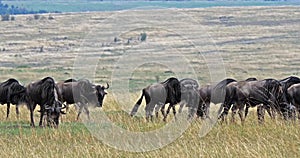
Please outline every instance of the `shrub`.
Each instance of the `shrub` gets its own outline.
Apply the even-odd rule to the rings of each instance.
[[[35,21],[36,20],[40,19],[40,15],[36,14],[34,16]]]
[[[147,34],[145,33],[141,33],[140,38],[141,41],[145,41],[147,37]]]
[[[53,20],[55,18],[53,16],[49,15],[48,20]]]
[[[4,14],[6,15],[1,15],[1,20],[4,21],[9,21],[10,17],[10,15],[8,14]]]
[[[15,21],[15,17],[13,16],[11,16],[10,20],[13,21]]]

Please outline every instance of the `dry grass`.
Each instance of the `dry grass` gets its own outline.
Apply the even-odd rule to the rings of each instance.
[[[0,50],[1,56],[0,63],[0,80],[4,81],[10,77],[14,77],[26,84],[34,80],[47,76],[53,76],[57,81],[73,77],[86,77],[92,71],[95,83],[112,82],[112,72],[124,71],[135,62],[143,59],[144,54],[160,55],[163,59],[167,59],[170,63],[178,61],[178,57],[186,60],[193,69],[201,84],[211,83],[211,77],[221,78],[225,76],[210,76],[206,59],[215,53],[220,51],[226,76],[238,79],[244,79],[248,77],[267,78],[282,78],[292,75],[299,75],[300,49],[299,37],[300,15],[300,7],[264,7],[240,8],[219,8],[176,10],[148,12],[136,11],[124,12],[53,14],[54,20],[43,19],[38,21],[32,19],[33,15],[17,15],[15,21],[7,22],[0,22]],[[217,125],[203,138],[197,137],[203,123],[200,119],[195,121],[182,136],[172,143],[158,150],[142,153],[134,153],[117,150],[106,145],[92,136],[82,123],[75,121],[76,113],[74,109],[65,117],[59,129],[29,129],[29,112],[24,106],[21,110],[21,117],[18,122],[13,109],[9,120],[5,120],[5,107],[1,107],[0,116],[0,149],[1,157],[119,157],[265,157],[299,157],[300,149],[299,134],[299,123],[293,124],[284,122],[280,120],[273,121],[267,118],[265,125],[258,125],[254,109],[243,127],[239,124]],[[134,68],[127,79],[129,90],[135,94],[128,98],[129,105],[133,105],[141,88],[156,81],[155,76],[159,76],[161,81],[174,73],[173,67],[153,64],[152,57],[149,62]],[[112,121],[123,128],[133,131],[146,131],[159,128],[165,124],[158,120],[153,123],[146,123],[141,117],[130,118],[112,98],[113,91],[109,90],[108,97],[105,101],[103,110]],[[95,69],[90,69],[88,60],[81,66],[88,67],[81,75],[75,75],[74,61],[78,60],[77,56],[92,57],[96,59],[98,63]],[[178,68],[177,77],[190,76],[193,72]],[[116,63],[124,56],[124,52],[134,54],[126,63]],[[136,40],[141,32],[147,32],[147,39],[144,44]],[[166,18],[161,20],[147,19],[149,14],[154,18]],[[114,43],[114,37],[118,37],[122,41]],[[115,80],[111,86],[117,86],[119,80]],[[129,38],[134,38],[131,42],[127,44]],[[175,67],[185,67],[178,63]],[[114,22],[119,22],[117,26],[113,26]],[[189,16],[186,20],[182,14]],[[36,123],[39,114],[36,114]],[[183,28],[188,27],[188,31]]]
[[[2,114],[0,128],[1,128],[0,141],[2,156],[13,157],[22,157],[26,156],[35,157],[126,157],[168,157],[172,155],[174,157],[266,157],[299,157],[299,123],[294,124],[280,120],[273,121],[267,117],[264,125],[258,125],[255,112],[251,110],[244,126],[240,125],[240,123],[225,125],[216,124],[212,130],[204,137],[199,137],[199,132],[203,124],[202,120],[197,120],[178,138],[172,143],[160,149],[148,152],[140,153],[135,153],[117,150],[106,145],[91,134],[81,122],[75,122],[76,112],[72,106],[69,115],[63,117],[63,122],[58,129],[38,128],[34,129],[29,127],[29,115],[28,111],[24,106],[21,110],[21,117],[19,122],[15,117],[14,110],[9,120],[5,120],[4,115],[6,109],[2,106],[1,111]],[[129,117],[127,113],[117,110],[113,111],[109,109],[118,109],[118,105],[112,102],[109,97],[106,101],[106,105],[103,109],[112,122],[123,128],[133,131],[149,131],[164,125],[162,121],[156,120],[155,123],[147,123],[142,119]]]

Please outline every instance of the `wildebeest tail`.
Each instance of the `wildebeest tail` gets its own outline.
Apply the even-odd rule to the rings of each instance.
[[[134,106],[130,114],[132,116],[134,116],[138,110],[139,106],[140,106],[144,96],[145,96],[145,89],[142,90],[142,95],[141,96]]]

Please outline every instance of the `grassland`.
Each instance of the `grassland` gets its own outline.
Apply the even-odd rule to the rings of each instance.
[[[180,78],[194,76],[198,79],[200,84],[207,84],[225,77],[232,77],[240,80],[248,77],[267,78],[282,78],[292,75],[299,75],[300,49],[300,11],[299,7],[237,7],[233,8],[222,8],[146,11],[78,13],[43,15],[36,21],[32,15],[22,15],[16,16],[16,21],[0,22],[0,50],[1,56],[0,63],[0,80],[4,81],[8,78],[13,77],[25,84],[46,76],[53,76],[57,81],[73,77],[78,78],[87,77],[97,83],[102,84],[106,82],[112,83],[102,109],[108,117],[120,127],[134,131],[150,131],[166,125],[161,121],[157,120],[153,123],[147,123],[140,117],[130,118],[117,103],[114,97],[116,88],[128,88],[131,93],[130,97],[126,98],[128,108],[132,107],[138,96],[141,88],[156,81],[156,76],[161,80],[173,75]],[[177,139],[172,143],[160,149],[142,153],[136,153],[117,150],[104,144],[91,134],[81,121],[75,121],[76,111],[72,106],[70,113],[62,118],[62,123],[59,129],[39,128],[35,129],[29,128],[29,113],[25,107],[21,107],[21,118],[17,120],[13,109],[9,120],[5,119],[5,106],[1,106],[0,115],[0,149],[1,157],[103,157],[252,157],[299,157],[300,149],[299,132],[299,123],[294,124],[285,122],[279,119],[272,121],[267,116],[265,125],[258,125],[254,108],[243,127],[240,123],[225,125],[216,124],[212,130],[204,137],[200,138],[198,134],[203,124],[202,120],[197,120]],[[144,43],[138,39],[142,32],[147,33],[147,39]],[[129,73],[128,76],[122,76],[122,72]],[[40,114],[36,113],[36,121]],[[55,19],[49,20],[49,15]],[[114,42],[115,37],[120,40]],[[219,58],[212,60],[214,56]],[[136,62],[141,65],[135,66]],[[118,83],[128,83],[123,85]]]

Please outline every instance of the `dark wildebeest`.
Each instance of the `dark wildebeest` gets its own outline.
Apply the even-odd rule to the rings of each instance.
[[[204,86],[199,89],[199,93],[200,97],[199,104],[197,111],[197,116],[200,117],[204,117],[209,118],[210,103],[218,104],[220,103],[224,104],[224,101],[228,100],[230,100],[225,98],[231,96],[226,93],[226,86],[231,83],[234,82],[236,82],[236,80],[229,78],[227,79],[225,79],[215,85],[208,85]],[[222,104],[220,109],[224,106]]]
[[[10,104],[12,104],[16,105],[16,112],[18,119],[19,117],[19,111],[18,106],[23,103],[26,103],[26,92],[25,94],[26,88],[19,83],[16,79],[11,78],[4,82],[0,83],[0,103],[3,104],[7,104],[7,114],[6,118],[10,117],[9,116],[10,110]]]
[[[50,77],[45,77],[44,79],[28,84],[27,88],[26,89],[27,101],[27,105],[30,111],[31,126],[35,127],[33,114],[36,106],[38,103],[40,106],[40,113],[41,113],[40,117],[39,126],[43,126],[43,120],[44,114],[48,114],[45,116],[47,116],[48,126],[51,126],[58,127],[60,114],[64,114],[64,112],[60,111],[63,109],[61,103],[58,99],[57,89],[55,83],[54,79]]]
[[[180,83],[177,78],[172,77],[161,83],[156,83],[151,85],[147,87],[142,90],[142,95],[138,101],[137,101],[132,110],[130,115],[133,116],[135,115],[138,109],[141,104],[143,97],[145,97],[146,103],[145,112],[146,110],[146,120],[149,121],[150,116],[152,121],[153,119],[153,111],[156,105],[157,106],[159,110],[160,108],[163,115],[163,120],[166,121],[167,115],[164,111],[162,106],[164,106],[169,103],[170,105],[169,104],[170,107],[175,108],[175,105],[180,102],[181,98],[180,85]],[[175,116],[177,112],[173,108],[174,116]]]
[[[292,111],[294,110],[294,108],[289,106],[293,104],[292,102],[294,101],[293,98],[290,98],[287,91],[291,86],[295,84],[299,84],[300,82],[300,78],[293,76],[291,76],[286,78],[278,81],[281,83],[283,91],[283,96],[282,100],[286,102],[287,105],[282,107],[284,107],[287,109],[281,109],[282,111],[286,111],[292,114],[284,114],[287,115],[291,115],[296,112]]]
[[[289,107],[291,108],[295,107],[295,109],[298,113],[298,119],[300,119],[300,84],[294,84],[288,88],[287,91],[287,97],[290,102],[291,105],[293,105]],[[294,118],[293,115],[296,116],[296,115],[293,109],[290,109],[291,113],[289,114],[293,117],[291,118]]]
[[[286,93],[287,93],[287,89],[294,84],[296,84],[300,83],[300,78],[293,76],[291,76],[284,79],[280,80],[279,81],[282,86],[283,92]]]
[[[232,82],[226,86],[226,98],[224,104],[224,109],[227,109],[223,111],[229,111],[228,107],[229,109],[231,106],[232,116],[232,122],[236,122],[234,120],[236,112],[237,112],[238,108],[235,103],[234,97],[236,97],[235,94],[235,89],[239,82]],[[245,110],[245,119],[248,113],[248,109],[251,107],[253,107],[256,105],[249,105],[251,104],[247,102]],[[250,77],[252,78],[247,78],[245,81],[241,81],[244,82],[259,81],[256,79],[258,78]]]
[[[109,88],[109,84],[107,82],[107,87],[106,87],[99,85],[95,85],[91,83],[87,80],[79,80],[79,81],[72,79],[70,79],[65,81],[57,83],[58,90],[59,94],[59,100],[62,102],[66,102],[67,105],[71,104],[75,104],[79,106],[79,111],[77,117],[77,121],[79,118],[80,114],[81,114],[83,109],[84,109],[88,117],[89,118],[90,118],[89,113],[88,106],[91,106],[102,107],[103,101],[106,94],[107,94],[104,90]]]
[[[180,104],[179,113],[181,113],[184,106],[188,107],[188,119],[192,118],[196,112],[198,108],[200,96],[199,95],[199,90],[198,92],[199,85],[197,81],[193,79],[189,78],[185,78],[181,80],[180,79],[181,93],[181,100]]]
[[[240,81],[233,86],[231,87],[232,92],[230,92],[232,96],[233,96],[229,102],[231,104],[225,104],[226,108],[224,108],[224,110],[221,116],[224,118],[224,115],[228,114],[228,112],[232,104],[235,104],[235,109],[233,110],[239,110],[238,114],[239,114],[242,123],[244,123],[244,119],[245,119],[243,114],[245,106],[252,107],[253,107],[262,103],[263,107],[258,107],[258,119],[260,122],[263,121],[263,117],[261,114],[260,110],[264,108],[269,109],[270,109],[274,112],[275,111],[279,111],[281,105],[282,89],[281,85],[277,80],[273,79],[264,79],[266,80],[254,81]],[[271,114],[270,115],[274,117],[274,116],[275,115]],[[234,118],[234,114],[233,112],[233,116]]]

